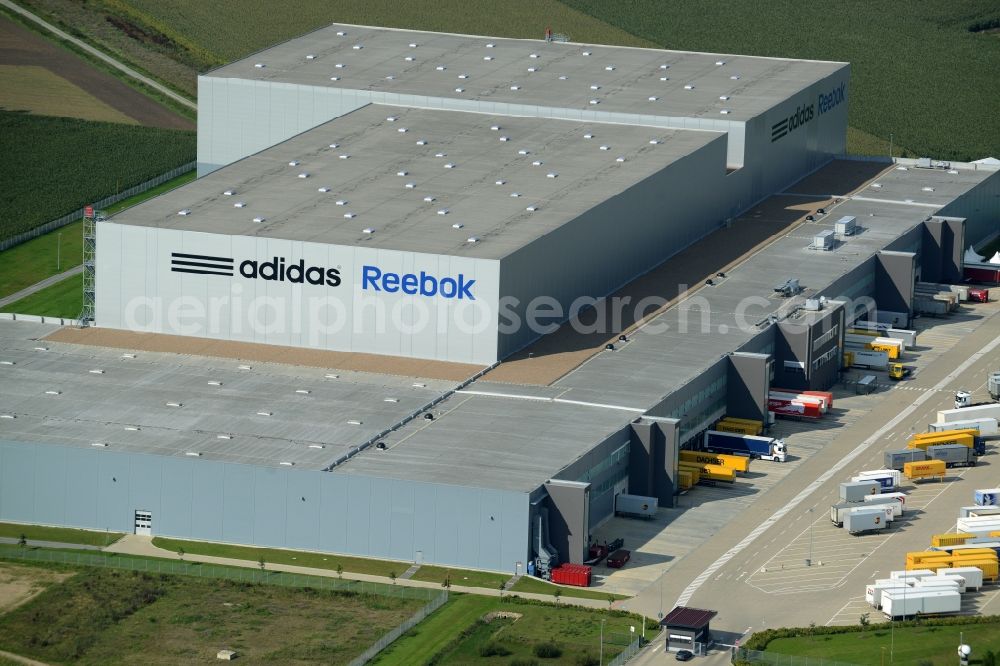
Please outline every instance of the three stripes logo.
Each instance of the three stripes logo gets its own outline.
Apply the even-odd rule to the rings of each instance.
[[[234,258],[229,258],[172,252],[171,257],[171,272],[207,275],[234,276]]]
[[[785,136],[788,132],[788,119],[786,118],[772,126],[771,141],[773,142]]]

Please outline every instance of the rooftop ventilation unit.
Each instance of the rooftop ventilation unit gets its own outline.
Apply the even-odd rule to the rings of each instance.
[[[363,424],[363,422],[359,420],[352,419],[347,421],[347,424],[352,425],[359,426]]]
[[[306,389],[298,389],[294,391],[297,394],[310,394],[312,390]]]
[[[330,187],[324,187],[320,187],[317,191],[321,193],[328,193],[332,190],[331,189]]]
[[[324,375],[324,378],[329,379],[339,379],[339,375],[337,374],[331,374],[329,373]]]
[[[522,195],[521,194],[517,192],[513,192],[508,195],[512,198],[518,198]]]
[[[348,212],[343,215],[344,218],[349,219],[354,219],[357,215],[352,212]]]
[[[495,44],[493,43],[488,43],[484,46],[487,48],[495,48]]]
[[[246,203],[242,201],[238,201],[232,205],[236,208],[242,208],[246,207]]]
[[[316,59],[316,55],[312,54],[307,54],[305,57],[305,59],[310,61]]]
[[[404,61],[408,62],[412,62],[416,59],[412,56],[406,56],[405,58],[404,56]]]
[[[291,467],[289,466],[294,466],[294,463],[290,461],[281,461],[280,463],[279,461],[279,465],[284,466]]]
[[[346,36],[347,33],[344,31],[337,31],[336,34],[338,36],[342,36],[340,37]]]
[[[251,219],[255,223],[262,223],[266,221],[266,218],[258,216]]]
[[[526,209],[527,212],[535,212],[539,210],[540,208],[536,205],[531,205],[533,206],[528,206]]]
[[[648,99],[648,101],[653,102],[657,101],[660,99],[656,96],[649,96]]]
[[[739,80],[741,79],[741,75],[737,74],[733,74],[735,75],[731,75],[730,78],[732,80]]]
[[[331,76],[330,79],[332,81],[336,81],[334,82],[341,80],[341,77],[337,76]]]
[[[516,91],[520,90],[520,86],[518,85],[511,85],[509,90]]]
[[[610,150],[610,146],[606,145],[602,145],[598,148],[602,151],[606,151]]]
[[[452,223],[452,228],[458,230],[463,228],[465,226],[461,223],[454,223],[453,225]]]
[[[369,227],[362,229],[363,234],[364,233],[370,235],[374,233],[376,229]]]
[[[176,213],[180,216],[187,216],[191,214],[191,210],[189,209],[183,209]]]
[[[418,46],[418,44],[416,43],[412,43],[412,42],[408,44],[409,48],[417,48]]]
[[[225,196],[232,196],[236,194],[235,190],[229,189],[223,192],[224,197]]]
[[[498,139],[502,142],[507,142],[510,140],[508,136],[502,136]]]
[[[441,209],[440,208],[437,212],[438,215],[446,215],[450,213],[449,209],[445,208]]]
[[[448,155],[444,152],[437,152],[439,153],[435,153],[435,157],[438,158],[443,158],[447,156]]]
[[[15,415],[11,414],[0,414],[0,419],[15,419],[16,417]]]
[[[444,71],[446,70],[446,66],[443,65],[439,65],[435,67],[436,71]]]
[[[658,145],[662,143],[662,141],[658,139],[651,139],[649,142],[650,145]]]
[[[62,391],[54,390],[48,390],[44,392],[47,395],[60,395]]]
[[[102,369],[93,369],[89,371],[90,374],[94,374],[101,375],[105,374],[105,371]]]
[[[584,139],[591,139],[595,136],[591,133],[585,133],[583,136]]]
[[[426,384],[424,383],[414,383],[413,382],[412,387],[417,388],[426,388]]]
[[[262,69],[266,67],[267,66],[263,63],[255,63],[254,66],[255,68]]]
[[[542,166],[543,164],[544,163],[540,160],[536,160],[532,161],[532,163],[533,166]]]
[[[141,429],[137,426],[126,426],[125,425],[124,430],[129,431],[138,431]]]
[[[431,196],[427,196],[423,197],[423,202],[427,202],[430,203],[435,201],[435,197]]]
[[[814,249],[824,250],[824,251],[833,249],[835,245],[835,230],[828,229],[814,235],[811,247]]]
[[[529,58],[536,59],[538,59],[540,56],[536,53],[531,53],[530,55],[529,53]]]
[[[105,448],[109,445],[108,444],[104,442],[92,442],[91,445],[93,447]]]
[[[273,413],[269,411],[260,411],[256,412],[256,415],[260,416],[269,417],[273,415]]]
[[[590,86],[590,89],[595,91],[600,89],[601,87],[601,86],[597,84],[594,84]]]
[[[178,408],[182,407],[183,403],[171,401],[166,403],[165,403],[167,407]]]
[[[427,145],[428,141],[425,139],[420,139],[415,142],[417,146],[423,146]]]
[[[46,347],[41,346],[37,346],[33,348],[36,351],[48,351],[48,348]]]
[[[301,163],[297,160],[293,160],[288,162],[288,166],[297,166]]]
[[[417,185],[413,182],[408,182],[403,186],[407,189],[414,189]]]
[[[344,206],[349,202],[346,200],[344,200],[340,199],[342,200],[337,200],[334,205],[340,206]]]
[[[185,453],[185,456],[192,457],[201,457],[202,454],[199,452],[197,452],[190,451]]]
[[[329,146],[330,149],[334,149],[338,148],[340,144],[338,143],[333,143],[329,144]]]
[[[499,179],[495,181],[495,185],[501,186],[507,183],[506,182],[506,181],[502,179]]]
[[[335,68],[341,69],[345,68],[346,65],[342,63],[337,63],[333,66],[335,66]]]
[[[620,156],[616,158],[616,162],[621,163],[625,162],[626,160],[627,159],[623,156]]]
[[[688,84],[684,85],[684,87],[685,90],[694,90],[695,88],[696,87],[692,84]]]
[[[121,358],[126,359],[135,359],[136,357],[137,356],[133,353],[123,353],[121,357]],[[0,362],[1,365],[3,363],[1,362]]]
[[[609,65],[604,68],[607,71],[613,71],[617,68],[616,67],[612,65]]]
[[[588,56],[592,55],[592,52],[588,51],[584,51],[580,54],[583,56]]]
[[[216,438],[222,440],[230,440],[234,437],[230,434],[218,434],[217,433]]]
[[[600,102],[600,100],[596,99],[592,99],[588,101],[590,105],[598,105]]]
[[[667,64],[661,64],[659,68],[659,69],[664,70],[669,69],[671,65]]]
[[[460,87],[457,87],[454,89],[456,93],[462,93],[464,92],[464,88]]]
[[[730,98],[730,96],[726,95],[721,95],[720,97],[719,95],[719,100],[724,101],[728,101]]]
[[[307,448],[314,449],[325,449],[325,445],[319,444],[310,444]]]
[[[458,78],[462,80],[465,80],[469,78],[469,75],[464,73],[459,75],[458,74]]]
[[[724,66],[726,63],[727,62],[723,60],[719,60],[715,62],[716,67],[717,66]]]
[[[801,292],[802,290],[798,279],[793,278],[785,281],[784,283],[774,287],[774,292],[787,297],[795,295]]]
[[[305,179],[310,177],[310,174],[307,172],[301,172],[303,173],[299,173],[297,177],[301,179]]]
[[[560,80],[566,81],[568,78],[566,75],[561,75],[557,78]]]
[[[731,113],[731,110],[727,109],[721,109],[720,112],[720,114],[725,115],[727,115]]]
[[[554,172],[550,172],[546,174],[547,179],[548,178],[553,179],[558,177],[558,173]]]
[[[846,236],[850,236],[855,234],[857,229],[856,221],[856,217],[852,216],[845,216],[836,221],[835,226],[835,233]]]
[[[401,127],[397,129],[397,132],[401,133],[405,133],[408,132],[408,128],[404,127]]]
[[[397,403],[399,402],[398,398],[387,397],[382,401],[389,403]]]
[[[352,48],[354,50],[359,50],[363,49],[363,45],[359,44],[355,44],[357,45],[353,45]]]
[[[210,380],[206,383],[211,386],[221,386],[224,384],[220,381],[216,380]]]
[[[473,237],[469,237],[467,240],[468,243],[473,244],[479,242],[479,238],[474,236]]]
[[[15,365],[15,362],[6,360],[2,361],[0,361],[0,365],[4,365],[11,366]]]

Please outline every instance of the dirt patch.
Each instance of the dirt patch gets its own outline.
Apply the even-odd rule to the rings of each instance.
[[[320,350],[149,333],[141,333],[93,327],[84,329],[64,327],[49,335],[46,339],[51,341],[143,351],[174,353],[322,368],[461,382],[482,370],[484,366],[369,354]]]
[[[0,108],[11,111],[23,111],[40,115],[71,117],[94,121],[136,124],[132,118],[112,108],[65,79],[42,67],[27,65],[0,65],[0,88],[5,92],[0,103]]]
[[[145,126],[190,130],[195,129],[195,123],[191,120],[184,118],[127,85],[113,76],[96,68],[82,58],[5,17],[0,15],[0,65],[28,65],[42,67],[71,83],[115,110]],[[73,112],[71,101],[67,100],[64,112],[57,115],[77,117]]]
[[[0,615],[8,612],[32,599],[51,585],[60,583],[74,574],[67,572],[58,572],[40,568],[23,566],[7,563],[0,563]]]

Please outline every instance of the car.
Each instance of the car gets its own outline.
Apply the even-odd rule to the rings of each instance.
[[[695,657],[692,651],[686,650],[681,650],[676,653],[675,658],[678,661],[687,661],[691,660]]]

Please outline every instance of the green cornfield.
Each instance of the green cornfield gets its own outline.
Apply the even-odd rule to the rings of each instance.
[[[1000,31],[980,29],[1000,17],[1000,4],[983,0],[926,0],[906,3],[845,0],[838,2],[803,2],[799,0],[564,0],[567,4],[623,30],[668,49],[844,61],[851,62],[850,125],[864,134],[879,138],[883,154],[888,154],[890,133],[896,147],[903,146],[913,155],[962,161],[1000,155]]]
[[[0,202],[6,213],[0,221],[0,240],[11,237],[77,209],[89,203],[143,182],[190,161],[195,152],[195,133],[129,125],[30,115],[23,113],[0,111],[0,149],[6,157],[0,166]]]

